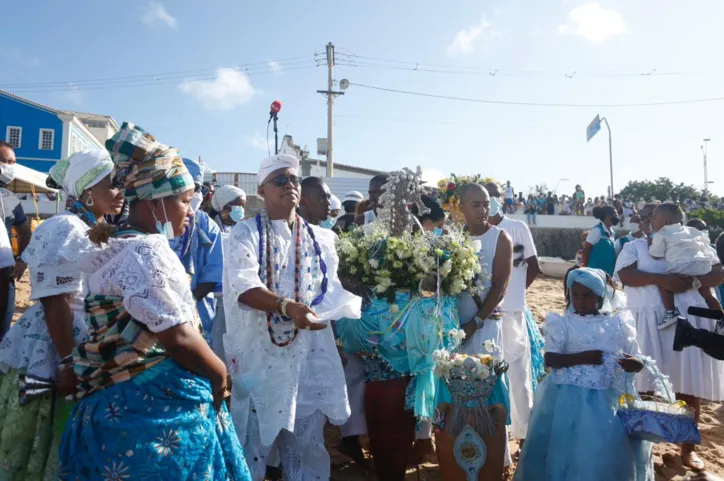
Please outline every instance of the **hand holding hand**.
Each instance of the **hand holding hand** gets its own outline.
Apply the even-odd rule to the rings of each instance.
[[[310,308],[302,303],[294,302],[289,302],[286,308],[286,312],[289,316],[295,322],[295,326],[300,329],[317,331],[316,330],[326,329],[327,325],[319,322],[310,321],[308,314],[313,318],[318,318],[317,314]]]

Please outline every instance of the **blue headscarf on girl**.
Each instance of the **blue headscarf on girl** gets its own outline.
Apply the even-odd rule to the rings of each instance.
[[[594,294],[603,299],[603,307],[599,310],[602,312],[612,312],[611,300],[615,291],[608,283],[606,274],[603,270],[585,267],[580,267],[569,272],[566,282],[566,285],[569,290],[574,283],[578,283],[590,289]],[[568,309],[572,309],[571,305]]]

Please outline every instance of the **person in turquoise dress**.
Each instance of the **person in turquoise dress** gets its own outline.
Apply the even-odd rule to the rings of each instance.
[[[137,480],[174,480],[251,481],[251,476],[225,401],[231,395],[225,363],[216,356],[203,338],[195,300],[183,266],[168,244],[169,239],[184,234],[194,190],[194,183],[177,150],[162,144],[142,129],[126,122],[106,144],[115,165],[113,185],[122,185],[130,207],[127,224],[117,227],[95,226],[87,237],[101,248],[86,251],[79,263],[88,276],[88,295],[85,300],[86,320],[89,330],[86,339],[73,350],[73,371],[78,379],[75,405],[62,437],[59,453],[58,480],[65,481]]]
[[[588,267],[602,270],[612,277],[614,271],[616,260],[616,250],[614,242],[614,236],[613,227],[619,225],[620,220],[614,208],[610,206],[603,207],[597,207],[593,209],[593,216],[600,221],[597,225],[592,228],[588,235],[584,244],[581,263],[583,267]]]

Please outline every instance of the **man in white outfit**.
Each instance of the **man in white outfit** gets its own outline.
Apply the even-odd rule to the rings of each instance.
[[[510,431],[513,437],[520,440],[521,448],[527,433],[528,423],[534,399],[532,381],[531,348],[525,316],[526,304],[526,290],[540,273],[537,253],[530,230],[524,222],[508,218],[501,212],[500,203],[501,194],[497,184],[491,182],[485,186],[491,197],[491,206],[489,223],[507,232],[513,242],[513,267],[510,280],[501,306],[503,315],[502,322],[504,358],[509,364],[508,373],[510,384],[511,422]]]
[[[350,415],[342,365],[328,321],[335,319],[360,317],[361,299],[344,290],[337,275],[339,261],[334,246],[336,236],[332,231],[308,224],[295,213],[300,197],[299,161],[296,157],[280,154],[264,160],[260,166],[258,194],[264,199],[264,209],[258,216],[236,224],[233,228],[225,257],[223,290],[228,322],[224,343],[227,365],[233,381],[231,412],[254,481],[263,481],[267,463],[275,464],[269,456],[276,447],[286,481],[329,480],[331,468],[330,458],[325,448],[323,432],[326,420],[341,426]]]

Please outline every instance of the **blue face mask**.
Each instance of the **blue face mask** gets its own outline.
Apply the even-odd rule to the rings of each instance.
[[[495,197],[491,197],[490,200],[490,210],[489,215],[492,216],[496,216],[500,214],[501,202],[499,198]]]
[[[443,228],[437,227],[436,226],[433,230],[433,235],[440,237],[442,236],[444,232]]]
[[[166,218],[166,222],[162,224],[156,217],[155,212],[152,211],[154,218],[156,221],[156,229],[158,233],[165,235],[168,240],[174,239],[176,237],[174,233],[172,224],[169,220],[166,212],[164,199],[161,199],[164,216]]]
[[[328,218],[320,222],[320,227],[324,229],[332,229],[335,225],[337,220],[332,217],[328,217]]]
[[[244,217],[244,207],[242,206],[231,206],[231,211],[230,209],[229,215],[230,219],[236,223],[238,223],[242,221]]]

